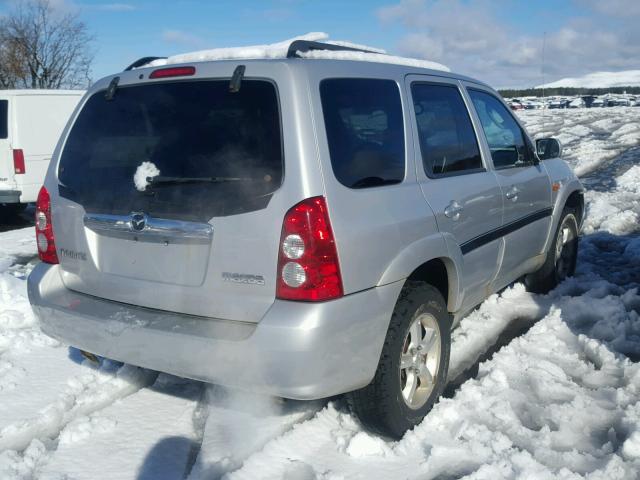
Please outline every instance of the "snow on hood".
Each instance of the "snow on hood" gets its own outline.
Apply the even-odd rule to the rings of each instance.
[[[294,40],[320,41],[330,44],[354,48],[365,49],[370,52],[340,51],[313,51],[300,55],[305,58],[344,60],[353,60],[402,65],[446,71],[451,71],[448,67],[438,63],[429,61],[395,56],[385,54],[385,50],[349,42],[329,40],[329,34],[322,32],[312,32],[295,37],[277,43],[240,47],[217,48],[175,55],[164,59],[157,59],[143,67],[153,67],[174,64],[222,60],[247,59],[278,59],[287,58],[288,48]]]

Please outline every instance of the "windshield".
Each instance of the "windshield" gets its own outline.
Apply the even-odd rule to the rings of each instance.
[[[0,139],[6,139],[8,136],[8,100],[0,100]]]
[[[125,214],[135,211],[143,211],[152,216],[202,221],[218,216],[242,213],[266,207],[271,193],[280,186],[283,172],[282,144],[276,87],[268,81],[244,80],[238,93],[229,93],[229,80],[168,82],[118,88],[112,100],[106,100],[103,92],[98,92],[89,99],[79,115],[69,135],[59,164],[60,194],[83,205],[87,211],[104,213]],[[152,183],[140,188],[140,181],[133,180],[142,164],[156,175],[181,178],[224,177],[259,179],[249,182],[174,182],[156,189]]]

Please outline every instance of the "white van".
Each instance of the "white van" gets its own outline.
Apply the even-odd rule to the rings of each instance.
[[[57,141],[71,114],[85,92],[77,90],[0,90],[0,205],[6,209],[18,211],[28,203],[36,201],[39,189],[42,184]]]

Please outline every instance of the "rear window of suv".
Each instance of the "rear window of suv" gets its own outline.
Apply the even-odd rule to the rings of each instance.
[[[405,172],[405,158],[404,129],[399,88],[395,81],[378,79],[326,79],[321,82],[320,89],[324,120],[333,172],[340,183],[351,188],[364,188],[399,183],[403,180]]]
[[[118,87],[111,101],[106,99],[104,91],[98,92],[87,101],[72,128],[62,154],[59,168],[60,194],[81,204],[90,212],[120,214],[142,211],[152,216],[205,222],[214,217],[247,212],[266,207],[271,193],[280,186],[283,174],[283,160],[280,118],[276,86],[268,81],[245,79],[237,93],[229,92],[229,80],[163,82],[138,86]],[[236,180],[178,182],[154,185],[141,192],[134,185],[134,173],[143,162],[150,162],[159,170],[160,176],[187,179],[222,177]]]
[[[4,139],[8,138],[8,100],[0,100],[0,139]]]

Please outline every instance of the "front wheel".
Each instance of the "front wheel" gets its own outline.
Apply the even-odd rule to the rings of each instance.
[[[365,426],[374,431],[398,439],[409,429],[420,423],[442,393],[446,382],[450,353],[450,322],[444,299],[436,288],[423,282],[407,281],[393,312],[376,373],[371,383],[362,389],[346,394],[349,404],[353,412]]]
[[[547,252],[545,262],[539,270],[530,274],[525,277],[525,284],[528,290],[535,293],[547,293],[554,288],[561,282],[575,273],[577,261],[578,247],[578,224],[575,214],[572,209],[564,208],[558,227],[555,233],[554,239]]]

